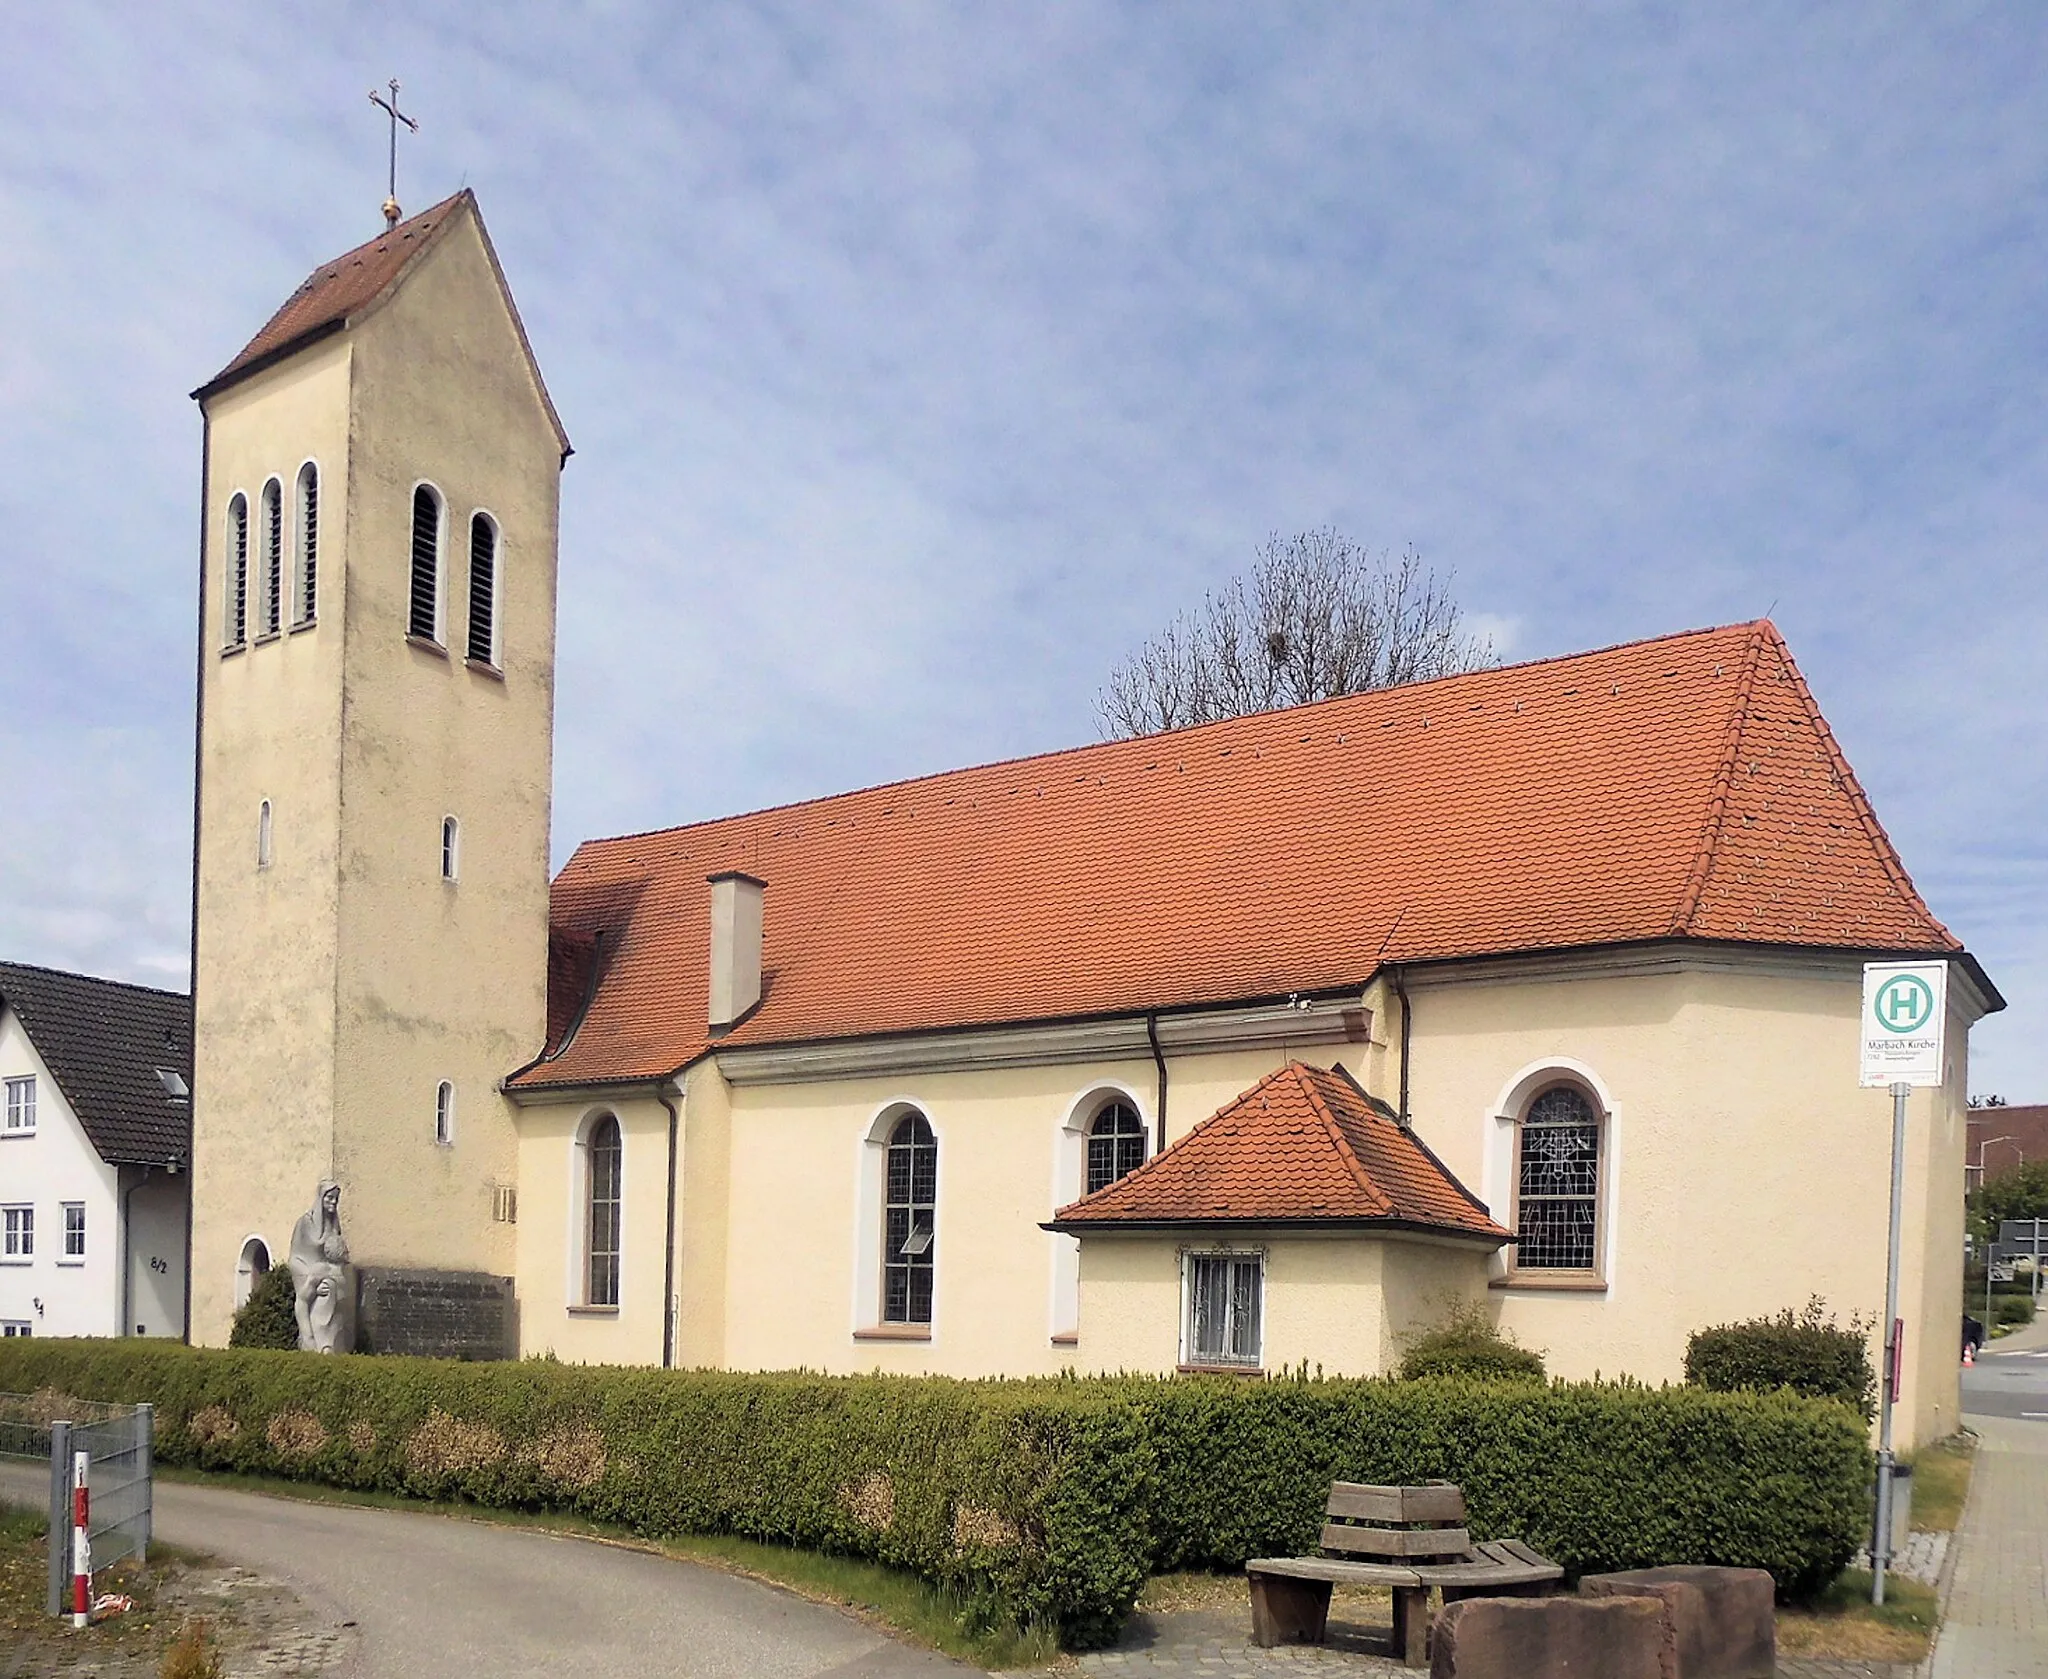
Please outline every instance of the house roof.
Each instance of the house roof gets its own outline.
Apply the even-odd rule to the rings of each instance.
[[[235,357],[219,373],[192,394],[201,401],[322,338],[351,325],[390,296],[408,269],[465,215],[474,220],[527,359],[539,397],[566,456],[570,446],[538,368],[473,193],[466,188],[314,270]]]
[[[762,1002],[719,1046],[768,1045],[1217,1005],[1362,986],[1380,966],[1678,938],[1895,953],[1954,954],[1961,946],[1922,903],[1774,626],[1760,621],[1355,695],[1210,725],[969,769],[664,831],[585,842],[554,881],[551,916],[558,933],[599,942],[595,964],[561,963],[584,993],[550,1006],[551,1020],[576,1022],[510,1082],[524,1088],[645,1080],[675,1072],[708,1049],[709,874],[740,868],[766,882]]]
[[[174,1159],[188,1166],[191,1158],[191,1102],[172,1097],[158,1071],[174,1072],[189,1088],[192,1072],[192,1003],[187,995],[22,964],[0,963],[0,1007],[12,1009],[102,1158],[110,1163],[167,1164]]]
[[[2048,1105],[2014,1105],[1970,1109],[1967,1115],[1967,1165],[1973,1168],[1982,1167],[1986,1176],[1994,1178],[2023,1164],[2048,1160]]]
[[[1419,1140],[1377,1105],[1344,1073],[1291,1062],[1243,1093],[1158,1155],[1118,1181],[1058,1211],[1050,1227],[1070,1232],[1186,1225],[1335,1224],[1430,1230],[1502,1241],[1510,1237]]]

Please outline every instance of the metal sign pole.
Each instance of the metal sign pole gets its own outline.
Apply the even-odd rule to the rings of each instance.
[[[1872,1553],[1872,1604],[1884,1603],[1886,1567],[1890,1559],[1893,1525],[1892,1505],[1894,1488],[1893,1415],[1900,1369],[1899,1275],[1901,1264],[1901,1225],[1907,1104],[1911,1086],[1902,1082],[1892,1083],[1893,1127],[1885,1323],[1886,1327],[1885,1366],[1881,1397],[1876,1524]]]

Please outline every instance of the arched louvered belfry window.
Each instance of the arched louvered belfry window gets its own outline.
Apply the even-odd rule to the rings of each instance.
[[[420,484],[413,494],[409,612],[409,634],[430,641],[439,642],[439,580],[442,514],[442,499],[430,485]]]
[[[496,665],[495,615],[498,545],[498,533],[494,522],[484,513],[476,513],[471,520],[467,645],[467,658],[480,663]]]
[[[1092,1194],[1125,1176],[1145,1161],[1146,1132],[1135,1109],[1129,1102],[1114,1100],[1099,1111],[1090,1125],[1087,1142],[1085,1193]]]
[[[226,529],[224,617],[225,646],[233,648],[244,646],[247,636],[248,574],[248,510],[245,496],[237,492],[229,503]]]
[[[276,635],[282,624],[284,579],[282,490],[278,479],[272,478],[266,482],[261,494],[262,573],[260,591],[260,634]]]
[[[924,1115],[914,1110],[903,1115],[890,1134],[886,1165],[883,1242],[883,1323],[929,1325],[932,1320],[936,1198],[937,1139]]]
[[[585,1305],[616,1308],[620,1301],[622,1184],[622,1141],[618,1120],[608,1113],[592,1121],[586,1139],[587,1222],[586,1227],[587,1268]]]
[[[297,476],[295,529],[296,557],[296,590],[295,623],[303,625],[315,622],[317,605],[318,511],[319,487],[317,466],[310,461],[303,464]]]

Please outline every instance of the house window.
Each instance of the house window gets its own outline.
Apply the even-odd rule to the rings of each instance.
[[[245,1239],[237,1262],[235,1290],[235,1304],[238,1309],[247,1302],[256,1285],[271,1270],[271,1257],[266,1243],[258,1235]]]
[[[63,1257],[68,1260],[82,1260],[86,1254],[86,1209],[84,1203],[62,1203],[64,1226]]]
[[[1195,1253],[1187,1255],[1184,1277],[1183,1363],[1191,1366],[1258,1367],[1262,1359],[1263,1253]]]
[[[36,1123],[36,1078],[32,1075],[6,1078],[5,1090],[4,1129],[10,1133],[26,1133],[34,1131]]]
[[[0,1338],[32,1338],[32,1325],[28,1321],[0,1321]]]
[[[437,1087],[435,1112],[434,1139],[437,1145],[452,1146],[453,1140],[454,1110],[455,1097],[453,1084],[443,1080]]]
[[[284,584],[282,495],[280,483],[274,478],[266,482],[261,494],[262,575],[260,593],[260,613],[263,635],[276,635],[281,628]]]
[[[1085,1193],[1092,1194],[1125,1176],[1145,1161],[1146,1139],[1143,1125],[1134,1107],[1124,1101],[1112,1101],[1099,1112],[1091,1124],[1088,1136]]]
[[[439,575],[442,511],[441,497],[430,485],[418,485],[413,495],[409,613],[409,634],[428,641],[439,642]]]
[[[1592,1102],[1576,1085],[1554,1084],[1533,1098],[1517,1129],[1515,1270],[1593,1273],[1599,1268],[1599,1191],[1602,1145],[1602,1121]]]
[[[617,1118],[605,1113],[592,1124],[587,1139],[587,1305],[617,1308],[620,1298],[622,1183],[622,1140]]]
[[[444,818],[441,829],[440,863],[442,879],[454,882],[458,878],[460,837],[458,820],[451,815]]]
[[[470,565],[467,640],[467,657],[476,662],[495,665],[495,593],[497,546],[497,529],[488,516],[478,512],[472,519],[470,538]]]
[[[931,1324],[934,1266],[937,1140],[928,1122],[920,1112],[905,1113],[892,1130],[887,1151],[884,1212],[883,1323]]]
[[[247,632],[248,538],[248,511],[245,497],[239,491],[229,502],[226,535],[225,608],[226,646],[232,649],[245,645]]]
[[[297,502],[295,533],[297,546],[295,622],[301,626],[315,621],[317,604],[318,513],[319,490],[317,465],[307,461],[297,475]]]
[[[18,1205],[0,1209],[0,1260],[22,1262],[32,1259],[34,1250],[34,1210],[32,1206]]]
[[[271,802],[266,799],[260,802],[257,844],[257,865],[260,870],[271,867],[273,852],[273,819]]]

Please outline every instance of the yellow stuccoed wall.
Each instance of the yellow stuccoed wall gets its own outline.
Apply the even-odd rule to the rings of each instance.
[[[559,446],[476,224],[461,214],[382,306],[358,324],[209,400],[197,911],[193,1339],[218,1343],[228,1332],[236,1256],[247,1233],[263,1234],[277,1260],[323,1175],[344,1183],[343,1223],[358,1262],[513,1273],[514,1227],[493,1221],[492,1188],[517,1179],[516,1130],[496,1084],[543,1041]],[[235,487],[255,499],[272,471],[287,487],[308,455],[322,467],[318,625],[222,658],[224,511]],[[412,491],[422,478],[440,488],[449,508],[442,578],[445,656],[406,641]],[[498,519],[502,680],[462,659],[470,515],[481,508]],[[444,1078],[456,1085],[455,1145],[433,1142],[435,1089]],[[262,797],[274,801],[276,865],[255,870],[256,809]],[[461,822],[460,881],[440,879],[440,826],[449,813]]]

